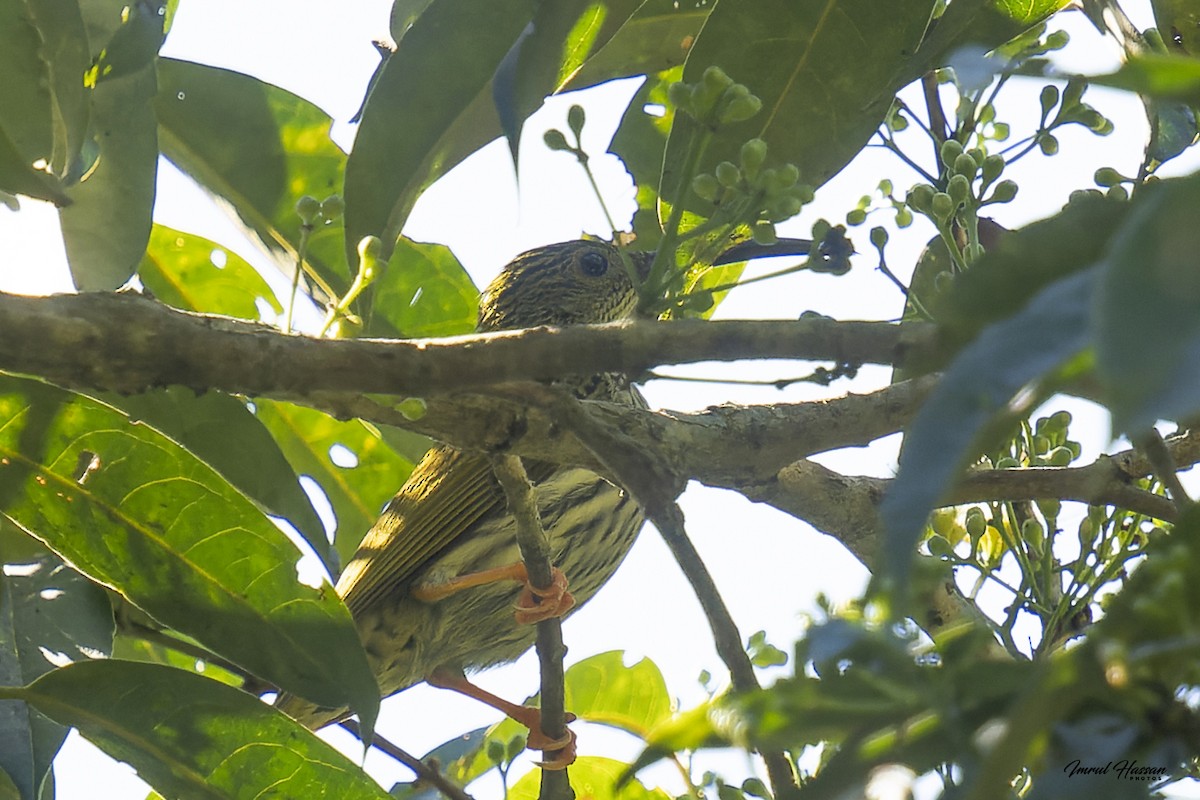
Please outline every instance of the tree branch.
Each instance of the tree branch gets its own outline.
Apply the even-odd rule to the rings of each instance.
[[[519,456],[510,455],[493,458],[493,469],[506,497],[508,507],[516,522],[516,538],[532,586],[536,589],[550,589],[553,582],[550,547],[539,516],[534,489]],[[540,666],[540,708],[541,732],[554,741],[562,741],[568,736],[565,706],[565,679],[563,661],[566,651],[562,637],[561,618],[556,616],[539,621],[537,627],[536,650]],[[546,800],[571,799],[575,797],[565,770],[542,769],[539,799]]]
[[[34,298],[0,293],[0,369],[40,376],[73,389],[83,387],[129,393],[172,384],[240,393],[302,396],[322,390],[384,393],[420,397],[520,380],[552,380],[567,374],[634,373],[661,364],[754,358],[783,358],[893,364],[934,345],[933,327],[873,322],[802,320],[636,322],[499,332],[426,340],[327,340],[283,333],[263,324],[178,311],[134,293],[63,295]]]

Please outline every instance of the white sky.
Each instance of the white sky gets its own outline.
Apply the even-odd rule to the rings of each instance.
[[[183,2],[163,54],[245,71],[307,97],[342,122],[355,112],[376,59],[370,40],[386,33],[389,3],[383,0],[337,3],[310,0]],[[404,232],[414,239],[449,244],[481,287],[510,257],[533,246],[577,237],[583,231],[604,236],[607,228],[587,184],[569,156],[544,150],[540,134],[550,126],[565,128],[565,108],[578,97],[552,101],[527,123],[519,194],[504,143],[494,142],[432,188],[419,202]],[[860,594],[867,571],[838,544],[795,519],[731,493],[691,486],[682,501],[691,533],[746,637],[758,629],[788,652],[819,591],[840,602]],[[723,675],[695,599],[656,533],[646,529],[625,565],[599,596],[567,622],[564,633],[573,661],[604,650],[625,649],[631,662],[648,655],[664,670],[669,688],[687,708],[705,697],[695,678],[702,669]],[[1116,122],[1116,134],[1101,140],[1075,127],[1062,133],[1062,154],[1050,160],[1033,154],[1005,173],[1023,185],[1016,204],[991,208],[997,221],[1012,227],[1057,212],[1072,189],[1088,187],[1098,165],[1135,173],[1146,128],[1137,98],[1093,88],[1085,98]],[[723,304],[718,316],[793,318],[809,308],[841,319],[893,319],[902,309],[902,296],[874,267],[867,230],[891,216],[880,213],[851,234],[861,252],[850,275],[841,278],[803,273],[737,290]],[[70,288],[54,211],[47,205],[25,200],[21,213],[0,212],[0,290],[39,293]],[[469,700],[421,685],[385,703],[380,733],[417,755],[463,731],[495,721],[495,712]],[[855,381],[826,389],[801,383],[786,390],[658,381],[645,388],[652,406],[689,410],[717,403],[797,401],[870,390],[888,382],[888,371],[868,367]],[[619,222],[633,212],[632,186],[617,158],[602,154],[636,82],[626,81],[587,92],[588,122],[584,139],[606,198]],[[815,205],[779,230],[784,235],[805,236],[819,215],[836,222],[884,177],[891,177],[901,195],[914,176],[896,158],[873,149],[820,190]],[[74,734],[55,767],[60,798],[144,798],[148,790],[125,765],[115,764]],[[162,165],[156,221],[210,237],[258,263],[236,229],[176,169]],[[1074,14],[1065,68],[1099,73],[1116,65],[1116,49]],[[821,462],[852,474],[891,475],[896,442],[894,437],[866,448],[827,454]],[[514,665],[480,675],[481,685],[517,701],[537,689],[537,663],[528,655]],[[576,723],[580,753],[632,758],[639,749],[630,736]],[[680,368],[679,374],[718,374],[761,378],[806,374],[812,365],[762,363]],[[904,279],[933,228],[919,223],[904,233],[893,232],[888,262]],[[1079,402],[1070,404],[1089,454],[1107,446],[1107,418]],[[1041,82],[1016,81],[1000,98],[1032,114]],[[372,754],[366,765],[385,787],[410,775],[387,758]],[[747,772],[745,758],[734,754],[702,762],[738,782]],[[681,787],[672,771],[658,768],[640,776],[677,794]],[[1128,3],[1139,28],[1152,25],[1147,2]],[[336,731],[327,735],[356,760],[356,745]],[[353,130],[339,121],[334,138],[348,147]],[[1014,139],[1033,129],[1030,121],[1014,125]],[[1193,153],[1172,174],[1197,168]],[[763,262],[750,275],[779,268]]]

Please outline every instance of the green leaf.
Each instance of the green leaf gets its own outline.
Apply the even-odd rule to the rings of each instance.
[[[531,21],[495,70],[492,91],[503,133],[508,141],[514,165],[517,161],[521,130],[525,119],[541,105],[545,96],[560,89],[578,72],[584,63],[618,31],[641,4],[641,0],[567,0],[563,2],[540,3]]]
[[[1165,100],[1179,100],[1200,107],[1200,60],[1194,57],[1171,54],[1143,53],[1132,56],[1115,73],[1087,78],[1092,83],[1131,91]]]
[[[350,705],[372,722],[379,694],[348,611],[328,586],[318,591],[297,583],[294,567],[299,554],[280,530],[211,468],[154,429],[134,423],[112,407],[35,381],[0,376],[0,511],[95,580],[110,586],[150,615],[278,686],[329,706]]]
[[[618,788],[617,783],[627,769],[627,765],[614,759],[591,756],[580,756],[569,768],[569,780],[576,797],[598,800],[670,800],[670,796],[660,788],[648,789],[638,780],[627,781]],[[534,769],[523,776],[509,789],[508,800],[539,800],[540,772]]]
[[[1129,215],[1114,237],[1098,283],[1092,323],[1096,343],[1097,365],[1117,429],[1135,434],[1146,430],[1158,419],[1180,419],[1200,408],[1200,271],[1196,270],[1195,256],[1200,250],[1200,226],[1195,225],[1195,212],[1200,206],[1200,175],[1184,179],[1160,182],[1140,192]]]
[[[533,15],[537,3],[532,0],[496,0],[483,4],[470,0],[435,0],[419,15],[381,71],[365,106],[352,153],[347,163],[345,185],[347,262],[354,263],[357,244],[366,235],[379,235],[387,253],[398,236],[417,198],[430,184],[495,135],[499,127],[489,89],[493,73]]]
[[[51,175],[32,168],[30,161],[20,154],[6,132],[0,127],[0,190],[15,194],[21,194],[63,205],[71,203],[61,183]]]
[[[420,243],[401,237],[382,274],[371,286],[370,312],[364,335],[412,338],[448,336],[469,333],[475,330],[478,313],[479,291],[449,248],[442,245]]]
[[[142,283],[159,301],[184,310],[225,315],[250,320],[259,320],[261,316],[257,303],[261,300],[278,314],[283,308],[268,284],[251,265],[235,253],[203,237],[155,224],[138,270]]]
[[[387,798],[387,794],[346,757],[289,718],[246,693],[185,671],[153,665],[109,660],[76,664],[47,674],[24,689],[0,689],[0,696],[21,698],[64,725],[73,726],[112,757],[130,763],[143,778],[165,796],[255,800],[267,796],[290,797]]]
[[[18,685],[28,683],[63,662],[103,657],[111,652],[113,637],[112,611],[105,591],[66,565],[44,546],[0,515],[0,611],[0,684]],[[24,797],[37,797],[36,787],[41,784],[68,730],[16,700],[0,702],[0,767],[20,784]]]
[[[104,82],[92,91],[92,136],[99,150],[99,157],[82,182],[67,191],[72,205],[59,211],[63,237],[71,273],[76,287],[85,291],[116,289],[134,274],[149,238],[158,160],[158,143],[152,102],[156,89],[154,70],[148,67],[131,75]]]
[[[880,507],[885,537],[880,557],[880,574],[904,596],[916,544],[924,528],[926,517],[974,452],[973,446],[991,421],[1022,388],[1056,368],[1088,346],[1087,312],[1096,275],[1094,269],[1074,274],[1047,287],[1016,314],[983,330],[979,337],[958,354],[911,426],[900,459],[899,472]]]
[[[286,518],[300,533],[325,564],[329,564],[330,546],[324,527],[290,465],[272,436],[241,399],[212,391],[199,395],[184,387],[175,387],[129,396],[102,397],[137,421],[145,422],[174,440],[217,471],[236,488],[274,515]]]
[[[871,0],[834,0],[818,4],[776,0],[761,0],[750,13],[741,3],[718,0],[687,58],[683,80],[693,84],[709,66],[718,66],[763,100],[763,111],[746,121],[720,125],[700,164],[700,172],[712,172],[718,161],[738,162],[741,145],[755,136],[767,142],[770,163],[793,163],[800,168],[800,181],[818,188],[860,151],[884,118],[899,87],[896,74],[915,51],[928,22],[933,5],[932,0],[904,0],[890,4],[887,14],[880,14]],[[703,207],[688,189],[692,176],[680,176],[696,125],[690,117],[678,115],[672,128],[663,168],[661,192],[668,202],[677,203],[681,177],[686,177],[683,201],[690,211]]]
[[[632,666],[625,666],[623,651],[611,651],[590,657],[571,666],[565,673],[566,708],[581,719],[611,726],[644,738],[652,728],[671,715],[671,702],[663,676],[657,666],[646,657]]]
[[[940,17],[916,57],[912,59],[903,77],[902,83],[907,83],[928,70],[944,66],[955,51],[972,47],[989,52],[1048,18],[1068,4],[1070,0],[1035,0],[1023,2],[1019,0],[954,0]]]
[[[52,121],[53,96],[50,88],[50,67],[40,52],[42,41],[31,10],[23,0],[0,0],[0,73],[5,77],[0,83],[0,124],[27,165],[43,158],[48,164],[53,156],[54,136]]]
[[[295,201],[307,194],[319,200],[340,191],[346,157],[329,138],[330,117],[312,104],[291,93],[240,73],[173,59],[158,60],[160,90],[155,103],[163,154],[210,192],[227,200],[251,235],[266,246],[285,276],[294,274],[301,222],[294,209]],[[306,262],[326,298],[343,293],[352,278],[339,241],[331,243],[324,227],[321,237],[313,236]]]
[[[260,399],[255,402],[255,414],[271,434],[297,474],[309,476],[319,484],[332,506],[337,522],[334,545],[342,564],[348,563],[361,539],[374,523],[385,504],[405,482],[415,463],[392,450],[376,430],[357,420],[342,422],[316,410],[282,402]],[[330,458],[334,448],[339,446],[352,455],[356,465],[350,467],[339,466]]]
[[[78,177],[80,150],[85,140],[90,112],[90,94],[86,92],[81,77],[90,63],[88,43],[80,6],[76,0],[38,0],[27,5],[42,42],[38,55],[45,60],[48,71],[48,84],[52,94],[54,134],[54,151],[50,163],[54,175]]]
[[[22,792],[18,788],[9,775],[4,769],[0,769],[0,800],[22,800]],[[31,794],[25,796],[34,796]]]
[[[695,39],[712,9],[712,4],[703,0],[646,0],[595,55],[589,58],[567,82],[563,88],[567,90],[581,89],[619,77],[643,74],[651,76],[682,66]]]

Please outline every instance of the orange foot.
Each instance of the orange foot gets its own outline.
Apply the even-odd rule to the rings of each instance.
[[[552,584],[544,589],[535,588],[529,582],[527,572],[524,576],[524,586],[515,605],[515,618],[519,624],[532,624],[548,619],[565,615],[575,604],[573,596],[567,589],[568,583],[565,574],[556,567],[552,567]]]
[[[543,733],[540,709],[511,703],[469,682],[461,672],[440,668],[435,670],[426,678],[426,682],[433,686],[452,690],[473,698],[501,711],[514,720],[529,729],[527,748],[543,751],[545,761],[536,762],[544,769],[558,770],[566,768],[576,760],[575,734],[567,728],[563,737],[552,738]],[[565,722],[575,721],[575,715],[567,712]]]

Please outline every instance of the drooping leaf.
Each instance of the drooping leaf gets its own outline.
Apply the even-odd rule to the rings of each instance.
[[[1200,62],[1197,58],[1173,54],[1142,53],[1130,58],[1114,73],[1088,78],[1091,83],[1132,91],[1165,100],[1178,100],[1194,106],[1200,106]]]
[[[1147,430],[1156,420],[1185,418],[1200,407],[1200,271],[1196,270],[1195,254],[1200,251],[1200,228],[1195,223],[1195,210],[1200,207],[1200,177],[1194,176],[1184,179],[1159,182],[1138,195],[1128,216],[1114,237],[1098,283],[1092,325],[1096,343],[1097,365],[1117,429],[1133,433]]]
[[[297,550],[259,510],[208,466],[154,429],[135,423],[108,405],[31,380],[0,376],[0,512],[43,541],[83,573],[111,587],[150,615],[270,682],[328,705],[348,705],[364,714],[369,728],[378,702],[377,689],[348,611],[328,586],[317,591],[296,582]]]
[[[16,194],[21,194],[63,205],[71,203],[61,183],[51,175],[32,168],[31,163],[18,151],[5,131],[0,127],[0,191]]]
[[[352,153],[346,166],[346,261],[354,263],[357,244],[364,236],[375,234],[383,240],[386,253],[398,237],[421,191],[500,131],[489,88],[494,71],[532,17],[537,4],[531,0],[499,0],[483,4],[468,0],[434,0],[416,19],[382,69],[366,103]]]
[[[1011,0],[957,0],[947,7],[944,14],[938,18],[916,57],[907,64],[901,80],[905,83],[932,69],[945,66],[954,53],[968,49],[984,52],[994,49],[1048,18],[1068,4],[1069,0],[1034,0],[1030,3]]]
[[[412,338],[448,336],[469,333],[475,329],[478,313],[479,291],[450,249],[442,245],[415,242],[403,237],[398,242],[382,274],[372,285],[369,314],[364,335]]]
[[[718,0],[688,56],[683,80],[697,83],[707,68],[716,65],[762,100],[763,111],[748,120],[721,126],[700,163],[701,172],[711,172],[719,161],[737,162],[741,144],[756,136],[767,142],[769,163],[796,163],[803,183],[820,186],[858,153],[882,121],[898,88],[897,73],[917,49],[934,4],[928,0],[905,0],[890,6],[887,14],[880,14],[872,3],[861,0],[833,0],[819,4],[773,0],[757,3],[751,11],[741,4]],[[690,211],[698,200],[688,191],[676,197],[695,125],[690,118],[680,114],[673,125],[664,162],[661,191],[667,202],[683,201]],[[870,59],[861,55],[869,47]]]
[[[603,47],[585,62],[563,87],[566,91],[580,89],[622,76],[654,75],[682,66],[713,5],[705,0],[645,0]]]
[[[266,246],[284,275],[293,275],[302,224],[293,207],[303,194],[320,200],[341,191],[345,156],[329,137],[331,118],[311,103],[291,93],[240,73],[173,59],[158,60],[160,90],[155,105],[163,154],[210,192],[228,202],[249,232]],[[352,277],[338,240],[332,241],[310,241],[307,257],[310,273],[327,299],[344,292]]]
[[[41,36],[32,13],[23,0],[0,0],[0,73],[5,77],[0,83],[0,125],[27,166],[42,158],[48,164],[53,156],[54,140],[52,120],[53,96],[50,87],[50,66],[39,51],[42,45]]]
[[[0,685],[22,685],[67,662],[103,657],[111,653],[113,636],[112,610],[103,590],[63,563],[61,559],[0,515]],[[20,786],[23,797],[38,797],[37,792],[67,734],[68,730],[17,700],[0,701],[0,769],[8,773]]]
[[[156,186],[158,143],[152,102],[156,89],[153,67],[147,67],[132,74],[102,83],[93,90],[91,134],[98,148],[99,157],[81,183],[68,189],[71,206],[59,210],[63,238],[74,284],[81,290],[112,290],[124,284],[135,271],[149,239]]]
[[[77,177],[80,152],[85,139],[90,111],[90,95],[86,91],[81,77],[90,63],[87,36],[79,3],[74,0],[40,0],[27,5],[43,43],[39,50],[40,57],[45,59],[48,70],[48,82],[54,106],[55,143],[53,156],[50,161],[51,173],[62,177]]]
[[[566,707],[582,719],[612,726],[641,737],[671,714],[671,700],[663,677],[657,665],[645,658],[630,666],[625,666],[622,651],[611,651],[590,657],[571,666],[565,674]]]
[[[237,489],[262,506],[268,513],[285,518],[295,527],[324,563],[329,564],[329,543],[321,521],[301,487],[294,472],[273,438],[243,400],[212,391],[199,395],[187,388],[176,386],[132,396],[104,398],[136,420],[145,422],[173,439],[216,470]]]
[[[76,664],[47,674],[25,688],[0,689],[0,695],[24,700],[62,724],[78,728],[83,735],[114,758],[129,763],[164,796],[229,800],[256,800],[269,795],[281,797],[321,797],[387,799],[387,794],[369,777],[335,749],[276,710],[241,691],[185,671],[155,665],[110,660]]]
[[[357,420],[342,422],[316,410],[282,402],[260,399],[255,403],[255,414],[272,435],[297,474],[309,476],[320,486],[332,507],[336,520],[334,546],[342,564],[348,563],[361,539],[374,523],[385,504],[406,480],[420,454],[410,458],[393,450],[375,430]],[[333,460],[335,456],[344,464],[349,458],[353,463],[343,467]]]

